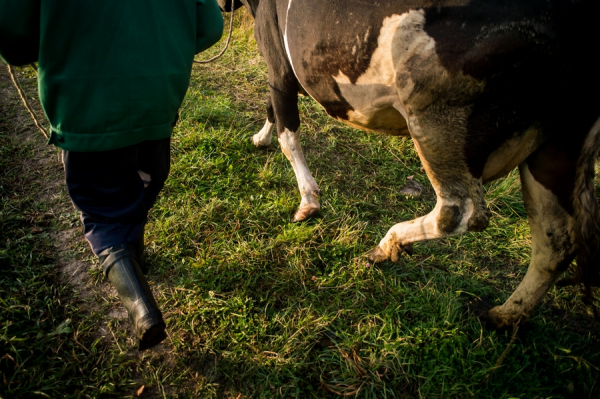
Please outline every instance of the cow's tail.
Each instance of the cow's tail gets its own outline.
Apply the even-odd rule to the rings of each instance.
[[[575,236],[578,252],[576,257],[578,268],[575,279],[584,284],[587,299],[591,300],[591,286],[600,286],[600,210],[595,194],[594,181],[596,160],[600,155],[600,117],[593,125],[584,142],[582,150],[578,160],[576,172],[575,189],[573,194],[574,208]]]

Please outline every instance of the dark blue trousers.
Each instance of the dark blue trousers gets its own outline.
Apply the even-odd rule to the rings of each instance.
[[[148,141],[115,150],[100,152],[83,152],[63,151],[63,159],[68,192],[74,205],[80,212],[86,238],[96,256],[105,249],[120,244],[132,242],[141,237],[147,217],[148,210],[153,206],[159,193],[162,189],[170,170],[170,138],[158,140]]]

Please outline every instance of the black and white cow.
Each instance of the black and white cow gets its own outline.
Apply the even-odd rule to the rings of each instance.
[[[410,135],[437,195],[437,206],[426,216],[394,225],[369,256],[374,262],[397,261],[402,251],[415,242],[486,229],[490,215],[483,197],[482,184],[503,176],[518,165],[532,234],[532,260],[524,280],[505,303],[490,310],[488,320],[499,329],[526,320],[548,290],[576,257],[580,272],[575,280],[588,288],[599,283],[600,255],[599,213],[593,187],[594,165],[600,149],[600,73],[596,58],[600,45],[600,0],[235,0],[234,8],[245,4],[255,18],[255,38],[268,66],[270,94],[268,119],[263,129],[252,138],[256,146],[270,145],[272,125],[276,125],[279,141],[297,176],[302,199],[294,220],[303,220],[319,211],[319,188],[306,165],[299,139],[298,92],[306,92],[323,106],[330,116],[361,129],[395,135]],[[222,9],[230,11],[232,0],[219,0]]]

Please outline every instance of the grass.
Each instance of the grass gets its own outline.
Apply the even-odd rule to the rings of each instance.
[[[293,171],[275,140],[270,150],[257,150],[248,139],[264,125],[267,72],[253,40],[249,17],[240,16],[231,47],[218,62],[193,68],[192,82],[173,135],[171,176],[148,222],[146,237],[151,281],[167,320],[169,339],[155,351],[136,354],[125,319],[108,315],[119,305],[82,238],[77,218],[60,185],[44,197],[47,180],[60,181],[60,165],[51,149],[44,164],[52,173],[41,170],[35,162],[44,144],[38,139],[22,140],[22,126],[29,123],[15,100],[3,109],[0,153],[2,206],[0,236],[0,395],[8,397],[103,397],[134,397],[143,385],[141,397],[218,398],[326,397],[395,398],[596,398],[600,396],[600,325],[575,288],[552,290],[517,335],[487,331],[463,306],[472,295],[484,295],[497,305],[503,302],[522,279],[530,259],[530,237],[516,172],[487,186],[486,198],[494,217],[485,232],[415,245],[415,254],[396,264],[370,265],[363,255],[380,240],[392,224],[426,214],[436,202],[411,141],[360,132],[333,121],[310,98],[301,98],[302,142],[308,164],[322,190],[322,210],[316,219],[297,224],[290,222],[300,200]],[[65,265],[78,261],[90,269],[82,283],[66,283],[63,277]],[[410,176],[429,189],[419,198],[406,197],[398,193]],[[73,237],[60,247],[57,238],[66,231]],[[213,48],[198,58],[208,58],[220,49]],[[33,76],[20,76],[32,88]]]

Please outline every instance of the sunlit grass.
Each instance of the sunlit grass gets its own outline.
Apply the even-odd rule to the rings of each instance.
[[[102,315],[84,317],[76,312],[80,305],[57,292],[43,294],[62,298],[69,305],[52,305],[92,329],[104,321],[115,333],[114,339],[81,338],[88,349],[101,348],[103,355],[88,354],[72,341],[73,331],[65,335],[65,344],[85,366],[65,356],[65,372],[52,378],[44,373],[30,388],[42,391],[54,379],[74,387],[95,386],[104,390],[69,391],[65,396],[130,396],[143,384],[151,396],[216,398],[327,397],[345,395],[369,398],[594,398],[599,395],[600,325],[575,289],[552,290],[511,345],[499,369],[495,365],[511,341],[511,334],[486,331],[478,319],[467,314],[464,304],[471,295],[483,295],[498,305],[504,301],[523,277],[530,258],[530,238],[516,171],[486,187],[486,198],[493,217],[485,232],[414,245],[416,253],[397,264],[370,265],[364,256],[394,223],[427,214],[436,200],[410,140],[367,134],[332,121],[311,98],[300,98],[302,141],[309,167],[320,186],[322,210],[316,218],[296,225],[290,222],[300,200],[293,170],[274,139],[270,150],[257,150],[249,140],[264,124],[267,72],[251,35],[251,24],[245,16],[229,51],[215,64],[194,67],[191,85],[173,135],[171,176],[149,220],[146,236],[150,276],[167,320],[169,336],[166,349],[134,358],[132,342],[121,324]],[[2,214],[2,240],[29,226],[25,220],[7,224],[33,205],[24,197],[15,198],[3,192],[4,206],[20,210]],[[8,251],[13,263],[39,274],[54,258],[28,263],[27,257],[51,250],[50,242],[44,250],[27,247]],[[427,189],[420,198],[407,197],[399,193],[410,175]],[[2,301],[15,277],[3,270]],[[0,358],[19,346],[5,337]],[[5,141],[2,156],[33,156],[9,153],[18,143]],[[40,330],[30,317],[23,329]],[[214,48],[197,58],[208,58],[220,49]],[[3,305],[2,320],[14,315]],[[34,382],[34,376],[22,371],[22,377]],[[91,260],[85,246],[76,247]],[[102,286],[101,276],[95,271],[95,282]],[[56,396],[60,387],[45,390]]]

